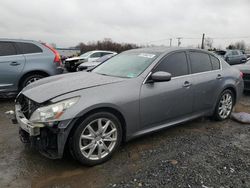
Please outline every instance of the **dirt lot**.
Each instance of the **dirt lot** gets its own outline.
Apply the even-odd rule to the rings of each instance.
[[[4,112],[13,108],[13,103],[11,100],[7,101],[1,100],[0,106],[0,187],[61,187],[65,188],[74,187],[200,187],[205,188],[218,187],[222,188],[241,187],[250,187],[250,125],[243,125],[230,120],[222,122],[215,122],[205,118],[200,119],[164,130],[158,133],[151,134],[132,141],[122,146],[112,159],[104,164],[94,167],[89,168],[82,166],[68,157],[61,160],[53,160],[47,159],[38,153],[23,145],[19,140],[16,126],[10,124],[5,117]],[[237,108],[238,111],[244,110],[250,112],[250,94],[243,96]]]

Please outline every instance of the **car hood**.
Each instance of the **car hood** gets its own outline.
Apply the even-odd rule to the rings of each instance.
[[[100,75],[95,73],[89,72],[80,72],[78,73],[70,73],[56,76],[52,76],[47,78],[42,79],[31,84],[24,88],[21,93],[32,100],[39,103],[43,103],[44,102],[52,99],[61,95],[80,90],[110,84],[120,82],[126,80],[125,78],[112,77],[108,76]]]
[[[236,68],[244,73],[250,73],[250,64],[242,64],[240,65],[235,65],[232,67]]]
[[[86,59],[82,57],[71,57],[73,58],[68,58],[64,61],[72,61]]]

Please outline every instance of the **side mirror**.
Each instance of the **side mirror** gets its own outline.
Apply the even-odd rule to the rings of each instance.
[[[154,82],[160,82],[169,81],[171,80],[171,76],[172,76],[170,73],[162,71],[160,71],[153,73],[151,76],[151,80]]]

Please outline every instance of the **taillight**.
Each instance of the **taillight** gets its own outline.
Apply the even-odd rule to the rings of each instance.
[[[240,71],[240,77],[243,78],[244,74],[244,73]]]
[[[62,65],[62,61],[61,60],[60,55],[57,51],[57,50],[54,49],[54,48],[47,44],[42,44],[48,48],[55,54],[54,63],[59,63],[57,64]]]

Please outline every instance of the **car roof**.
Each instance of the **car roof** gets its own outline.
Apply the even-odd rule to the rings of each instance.
[[[99,50],[94,50],[92,51],[88,51],[93,53],[98,52],[104,52],[113,53],[117,53],[113,51]]]
[[[207,53],[211,53],[210,54],[212,53],[206,50],[196,48],[192,48],[176,47],[145,47],[147,48],[142,48],[132,49],[125,52],[131,53],[136,52],[141,53],[139,52],[144,53],[151,53],[164,54],[176,51],[183,50],[192,50],[199,51]]]
[[[37,44],[38,41],[33,40],[19,39],[12,39],[4,38],[0,38],[0,41],[4,41],[17,42],[33,42],[31,43],[36,42]]]

